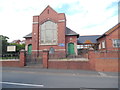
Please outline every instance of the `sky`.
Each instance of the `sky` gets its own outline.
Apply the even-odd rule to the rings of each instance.
[[[67,21],[66,23],[67,27],[68,27],[82,36],[85,35],[101,35],[114,26],[118,23],[118,17],[119,15],[118,8],[119,10],[118,5],[119,0],[0,0],[0,35],[8,36],[9,38],[8,42],[19,39],[23,40],[24,39],[23,37],[28,34],[32,32],[32,23],[33,17],[34,15],[38,15],[49,5],[56,11],[59,13],[65,13]]]

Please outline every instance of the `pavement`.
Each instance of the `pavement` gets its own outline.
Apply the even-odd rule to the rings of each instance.
[[[1,68],[3,72],[6,71],[16,72],[20,72],[35,73],[44,73],[48,74],[46,73],[53,74],[61,74],[59,75],[64,74],[65,76],[65,74],[69,75],[73,74],[71,75],[79,75],[83,76],[81,75],[86,76],[95,76],[110,77],[118,77],[119,74],[120,76],[120,74],[117,73],[119,72],[100,72],[96,71],[82,70],[70,70],[66,69],[68,70],[63,69],[65,70],[61,69],[47,69],[39,68],[35,67],[37,68],[29,67],[21,67],[23,68],[15,67],[3,67]]]

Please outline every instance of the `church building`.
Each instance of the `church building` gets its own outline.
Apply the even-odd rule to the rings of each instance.
[[[56,53],[61,53],[63,55],[77,55],[77,39],[79,36],[79,34],[78,34],[72,30],[70,28],[66,27],[66,17],[64,13],[58,13],[49,6],[47,6],[40,15],[34,16],[33,16],[32,33],[29,34],[24,37],[26,40],[26,49],[29,54],[33,53],[37,53],[38,54],[43,52],[43,50],[48,50],[50,54],[53,53],[53,54]]]

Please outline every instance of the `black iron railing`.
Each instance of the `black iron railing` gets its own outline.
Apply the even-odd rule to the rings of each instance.
[[[0,59],[19,59],[19,53],[14,53],[16,54],[2,54],[0,55]]]

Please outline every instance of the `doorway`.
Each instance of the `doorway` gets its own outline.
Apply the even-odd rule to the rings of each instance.
[[[31,54],[32,52],[32,44],[29,44],[28,47],[28,54]]]
[[[75,54],[74,49],[74,43],[68,43],[68,54],[71,55]]]

